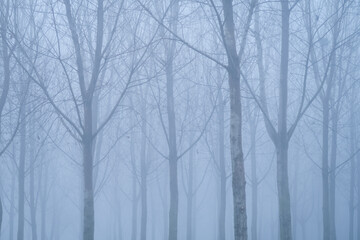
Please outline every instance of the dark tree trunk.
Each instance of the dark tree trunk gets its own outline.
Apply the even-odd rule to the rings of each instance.
[[[322,132],[323,130],[322,137],[322,183],[323,193],[322,197],[323,205],[323,240],[329,240],[330,238],[329,205],[329,177],[328,172],[329,174],[328,157],[328,148],[329,126],[329,97],[327,93],[323,101],[323,123]],[[329,89],[329,85],[328,87],[327,89]]]
[[[255,6],[257,2],[256,0],[252,0],[250,4],[249,14],[244,28],[244,32],[240,46],[240,50],[237,54],[235,35],[234,19],[233,4],[232,0],[222,0],[224,20],[223,42],[226,49],[228,65],[226,69],[228,74],[228,78],[230,97],[230,150],[231,154],[232,176],[233,203],[234,211],[234,240],[247,240],[248,236],[247,231],[246,195],[246,187],[244,161],[242,145],[242,110],[240,84],[240,61],[245,49],[247,36]]]
[[[357,159],[357,186],[360,186],[360,155],[358,152],[357,156],[356,161]],[[359,240],[360,238],[360,207],[358,207],[357,210],[357,239]],[[358,187],[357,192],[357,199],[360,199],[360,187]],[[355,182],[355,179],[354,180]]]
[[[355,187],[355,156],[352,156],[351,160],[350,163],[350,190],[349,211],[349,240],[353,240],[354,238],[354,211],[355,207],[354,203]],[[355,126],[354,99],[354,91],[352,91],[352,95],[350,101],[350,129],[349,127],[350,133],[350,154],[352,155],[355,153],[356,139],[356,134],[355,136],[356,130]],[[359,239],[360,235],[358,235],[357,239]]]
[[[297,236],[299,220],[298,219],[298,182],[299,176],[298,178],[299,172],[299,159],[295,159],[295,168],[293,192],[292,210],[293,218],[292,224],[293,230],[293,240],[298,239]]]
[[[92,102],[88,100],[84,104],[84,133],[82,137],[83,157],[83,163],[84,185],[84,209],[83,216],[84,214],[83,225],[83,240],[94,240],[94,203],[93,180],[93,150],[92,121]]]
[[[34,177],[34,167],[35,163],[33,162],[31,167],[30,168],[30,204],[31,222],[32,236],[32,240],[37,240],[37,230],[36,215],[35,196]]]
[[[280,240],[291,240],[292,238],[291,209],[289,187],[288,170],[288,148],[287,119],[287,109],[288,87],[288,73],[289,51],[289,21],[290,17],[289,0],[282,0],[281,3],[282,14],[281,37],[281,55],[280,72],[279,95],[278,129],[278,138],[276,143],[277,157],[277,178],[278,198],[279,214],[280,236]]]
[[[177,240],[178,214],[178,203],[179,199],[178,192],[178,167],[177,162],[178,158],[177,153],[176,118],[175,117],[174,88],[174,77],[173,66],[175,47],[175,42],[172,40],[166,50],[166,64],[165,68],[166,80],[167,107],[168,125],[168,137],[169,141],[168,145],[169,149],[169,157],[168,155],[169,163],[170,198],[169,221],[169,240]],[[171,15],[172,21],[171,20],[172,30],[176,33],[179,10],[179,0],[177,0],[172,3],[171,10]]]
[[[18,172],[18,225],[17,240],[23,240],[24,238],[24,226],[25,214],[24,210],[25,204],[25,174],[26,140],[26,119],[25,106],[21,111],[20,139],[20,154]],[[22,87],[25,89],[25,86]],[[24,92],[26,91],[21,91]]]
[[[15,187],[16,181],[15,174],[12,174],[11,187],[11,197],[9,222],[9,239],[12,240],[14,239],[14,227],[15,203]],[[13,154],[15,153],[15,150],[14,149]],[[0,201],[1,203],[1,199]]]
[[[142,114],[141,137],[141,230],[140,239],[142,240],[146,240],[147,234],[147,182],[147,174],[146,153],[146,136],[147,132],[146,119],[146,106],[144,102],[143,104]]]
[[[332,108],[332,126],[331,133],[332,131],[331,138],[331,149],[330,164],[329,185],[330,183],[329,193],[330,197],[329,200],[330,210],[329,208],[330,222],[330,235],[331,239],[329,240],[336,240],[336,228],[335,221],[336,197],[335,199],[336,193],[336,174],[335,170],[336,170],[337,149],[337,145],[338,117],[338,111],[337,106],[336,108]]]
[[[168,240],[169,234],[169,201],[168,191],[165,190],[162,198],[163,212],[163,224],[164,229],[163,236],[163,240]],[[170,173],[166,172],[164,184],[163,189],[169,189],[169,182],[168,178],[169,174]],[[160,191],[161,185],[159,188],[160,193],[161,195],[161,189]]]
[[[279,143],[280,147],[277,148],[277,180],[278,196],[279,214],[280,240],[287,240],[292,239],[291,226],[291,212],[290,199],[288,173],[288,149],[287,142]]]
[[[169,240],[176,240],[177,238],[177,233],[178,213],[178,182],[177,163],[176,159],[172,161],[170,161],[170,201],[169,222]]]
[[[44,166],[43,164],[42,168],[43,176],[42,174],[44,181],[43,179],[43,184],[39,183],[41,184],[41,188],[40,192],[41,196],[41,208],[40,206],[41,212],[40,220],[41,222],[41,240],[46,240],[47,238],[46,234],[47,220],[46,207],[47,209],[47,201],[48,181],[48,166]]]
[[[241,110],[240,87],[240,79],[238,73],[238,62],[234,61],[237,62],[233,69],[229,67],[230,102],[231,115],[230,124],[230,141],[231,147],[232,169],[232,182],[233,194],[234,216],[234,232],[235,240],[247,240],[247,227],[246,204],[246,197],[245,188],[246,184],[245,179],[244,163],[242,147]]]
[[[218,118],[219,122],[219,130],[218,128],[219,134],[219,153],[220,187],[220,195],[219,220],[218,224],[219,232],[219,236],[218,240],[225,240],[226,235],[225,231],[226,211],[226,180],[225,157],[225,133],[224,135],[225,125],[224,121],[225,117],[225,109],[224,111],[225,106],[225,102],[223,98],[222,91],[220,89],[219,98],[220,103],[219,106]]]
[[[135,136],[132,131],[131,138],[130,152],[131,156],[131,162],[133,174],[132,181],[132,225],[131,236],[131,240],[136,240],[137,238],[137,223],[138,203],[137,188],[138,182],[137,184],[136,167],[136,162],[134,146],[134,140]]]
[[[31,138],[30,148],[31,146],[30,153],[30,157],[29,155],[30,161],[30,180],[29,184],[30,196],[30,210],[31,222],[32,240],[37,240],[37,232],[36,213],[35,192],[35,165],[36,165],[35,161],[35,157],[34,150],[36,146],[35,145],[35,138],[34,140],[35,132],[33,131],[34,127],[34,123],[33,118],[32,116],[30,124],[32,129],[31,136],[30,140]]]
[[[302,236],[303,238],[301,239],[307,239],[306,236],[306,225],[304,222],[302,225],[301,223]]]
[[[3,214],[3,210],[1,198],[0,199],[0,229],[1,231],[2,218]]]
[[[251,233],[251,239],[253,240],[257,240],[257,228],[258,196],[258,186],[257,173],[256,169],[257,169],[256,148],[256,128],[255,117],[251,117],[250,119],[250,123],[251,153],[251,178],[252,200],[252,212]]]
[[[3,75],[2,90],[0,98],[0,130],[1,130],[1,115],[3,111],[8,95],[10,84],[10,57],[9,53],[7,35],[8,25],[8,21],[7,17],[9,16],[9,6],[5,6],[5,2],[2,2],[0,6],[3,10],[2,17],[0,20],[0,33],[2,49],[3,70],[2,75]],[[1,198],[1,195],[0,197],[0,232],[1,232],[3,213]],[[4,12],[6,8],[7,12]],[[1,131],[0,131],[0,135],[1,135]],[[9,2],[6,3],[9,4]]]
[[[193,158],[194,152],[193,147],[189,152],[189,163],[188,168],[189,166],[188,181],[187,201],[187,219],[186,238],[188,240],[192,240],[193,234],[193,198],[195,193],[194,192],[193,186],[194,170]],[[192,143],[192,138],[190,138],[190,143]]]
[[[224,26],[225,44],[227,49],[228,67],[227,69],[230,94],[230,146],[231,152],[232,174],[233,203],[234,211],[234,240],[247,240],[247,226],[246,203],[246,195],[245,188],[246,184],[245,177],[243,153],[242,146],[242,124],[241,105],[240,82],[239,58],[237,54],[235,36],[232,1],[223,0],[224,20],[225,18]]]

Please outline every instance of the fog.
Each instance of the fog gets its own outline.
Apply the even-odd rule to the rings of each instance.
[[[221,0],[0,0],[0,240],[239,240],[327,240],[360,239],[360,78],[360,2],[356,0]]]

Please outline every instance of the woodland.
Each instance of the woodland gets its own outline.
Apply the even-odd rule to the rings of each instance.
[[[360,0],[4,0],[0,0],[0,240],[294,240],[360,240]]]

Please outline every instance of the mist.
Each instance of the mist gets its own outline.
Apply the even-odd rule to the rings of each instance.
[[[360,14],[360,1],[356,0],[221,0],[6,0],[0,0],[0,240],[287,240],[351,240],[360,239]]]

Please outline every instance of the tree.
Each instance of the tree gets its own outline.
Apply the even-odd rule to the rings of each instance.
[[[0,97],[0,138],[2,141],[3,146],[0,152],[0,156],[3,155],[7,148],[8,148],[15,137],[20,123],[19,118],[15,127],[13,133],[8,133],[3,130],[1,124],[4,124],[5,120],[3,115],[5,110],[9,94],[10,88],[10,84],[12,79],[10,65],[11,60],[11,56],[14,52],[15,48],[9,48],[9,31],[13,26],[10,25],[10,22],[12,14],[11,4],[10,1],[1,1],[0,6],[1,9],[0,14],[0,28],[1,48],[2,72],[2,81]],[[3,208],[2,201],[0,195],[0,231],[1,231],[3,216]],[[6,139],[6,135],[11,136]],[[21,107],[21,100],[19,105]]]
[[[115,58],[117,49],[114,40],[117,36],[119,29],[120,14],[123,9],[124,1],[120,2],[113,6],[117,10],[114,12],[107,9],[113,3],[100,0],[92,8],[79,2],[78,5],[79,11],[73,11],[75,3],[71,3],[70,0],[64,0],[67,27],[57,22],[58,20],[55,15],[55,10],[61,9],[61,6],[51,4],[52,22],[54,26],[53,30],[56,37],[54,45],[58,47],[52,50],[58,65],[62,70],[63,74],[59,81],[64,81],[67,85],[74,109],[75,113],[69,114],[64,110],[64,106],[60,104],[49,89],[46,81],[39,70],[39,66],[29,61],[29,56],[28,52],[33,49],[26,49],[25,45],[21,45],[22,54],[29,62],[31,71],[23,65],[21,65],[29,76],[42,90],[45,96],[56,112],[59,116],[64,126],[71,136],[81,144],[82,152],[82,160],[84,192],[83,197],[83,240],[90,240],[94,239],[94,228],[95,224],[94,209],[94,178],[93,174],[94,164],[94,151],[97,136],[105,127],[116,113],[120,104],[124,97],[128,89],[132,87],[133,76],[146,58],[146,53],[156,34],[151,35],[148,42],[144,44],[142,52],[134,51],[132,61],[127,71],[127,76],[118,75],[123,84],[123,88],[118,91],[117,97],[107,116],[104,117],[101,122],[95,125],[95,120],[94,105],[98,104],[95,92],[99,89],[103,87],[100,83],[99,79],[106,66],[107,62]],[[92,19],[96,22],[96,34],[95,38],[86,30],[86,26],[77,24],[77,21],[86,21]],[[64,37],[62,30],[70,35],[69,40],[72,42],[71,51],[74,57],[67,58],[62,55],[69,55],[69,49],[63,49],[63,43],[60,37]],[[86,52],[83,47],[84,39],[90,39],[89,46],[90,51]],[[71,66],[71,61],[76,66],[74,72]],[[133,34],[136,40],[137,35],[136,30]],[[107,28],[104,27],[106,23],[110,23]],[[17,43],[21,44],[20,40],[16,39]],[[134,45],[138,44],[135,40]],[[96,13],[92,15],[89,13]]]
[[[163,24],[162,21],[155,17],[149,9],[142,4],[142,7],[177,40],[181,42],[189,48],[223,67],[227,71],[230,94],[230,135],[232,167],[232,182],[234,210],[234,232],[235,240],[247,239],[246,195],[245,190],[245,173],[242,146],[242,128],[241,105],[240,82],[240,63],[245,49],[247,37],[254,10],[257,0],[250,1],[249,13],[246,20],[240,46],[239,53],[237,50],[235,35],[235,30],[233,4],[232,0],[222,0],[222,8],[224,19],[222,20],[218,9],[213,0],[209,0],[210,5],[215,13],[216,19],[220,33],[222,43],[226,53],[228,64],[224,64],[220,61],[203,51],[197,48],[179,36],[173,26],[168,27]],[[173,209],[177,209],[178,203],[174,199],[173,208],[170,205],[170,215],[177,219],[177,212]],[[175,237],[176,233],[175,227],[170,227],[170,233]],[[171,98],[172,81],[168,81],[168,88]],[[177,196],[177,189],[172,189],[170,179],[170,187],[174,197]],[[175,144],[174,137],[170,137],[173,133],[169,133],[169,142]],[[175,163],[170,168],[170,172],[175,173]],[[170,217],[170,226],[177,224],[177,220],[171,221]],[[172,103],[170,99],[169,103],[168,116],[171,108]],[[171,6],[175,6],[179,3],[175,0]],[[167,64],[167,70],[170,70],[172,65]],[[170,111],[169,123],[173,117],[171,112]],[[172,149],[171,154],[173,155],[177,152]],[[170,236],[169,239],[177,239]],[[177,182],[173,182],[174,187]]]
[[[309,38],[305,63],[305,67],[303,77],[303,85],[300,104],[294,121],[288,129],[288,99],[289,89],[288,85],[289,79],[289,56],[290,50],[289,46],[290,42],[290,17],[292,11],[298,2],[296,2],[290,5],[290,1],[284,0],[281,3],[281,35],[280,70],[278,97],[279,107],[277,119],[277,129],[271,119],[268,108],[265,84],[265,73],[263,64],[262,42],[260,36],[259,28],[255,33],[255,37],[257,48],[257,61],[260,83],[260,100],[258,100],[246,79],[246,82],[253,97],[259,106],[264,118],[266,129],[277,151],[277,177],[278,199],[279,213],[280,239],[292,239],[291,209],[288,172],[288,157],[289,143],[300,120],[312,103],[317,97],[321,91],[329,70],[330,63],[334,56],[333,52],[337,45],[334,45],[330,52],[324,73],[324,77],[318,81],[317,89],[308,101],[305,102],[307,93],[306,90],[309,66],[310,56],[314,46],[313,34],[309,34]]]

